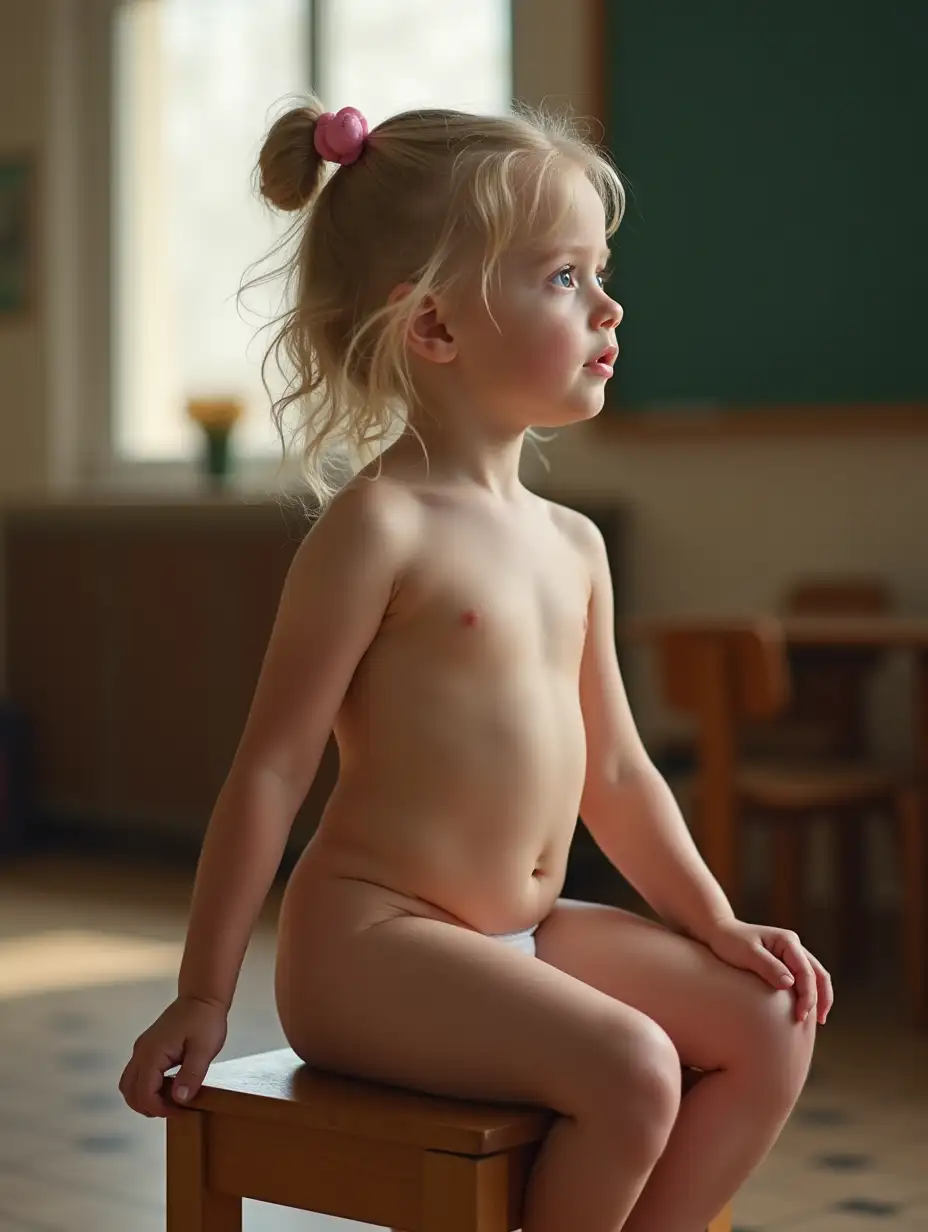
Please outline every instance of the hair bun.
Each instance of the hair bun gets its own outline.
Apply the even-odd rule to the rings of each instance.
[[[324,161],[316,148],[314,140],[316,125],[324,110],[316,99],[307,104],[287,111],[272,125],[263,143],[258,160],[261,195],[271,204],[282,211],[297,211],[309,204],[320,189],[323,178]]]

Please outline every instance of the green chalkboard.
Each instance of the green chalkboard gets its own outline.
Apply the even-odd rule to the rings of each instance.
[[[619,333],[622,352],[610,396],[618,413],[692,404],[746,409],[795,404],[928,403],[928,1],[794,0],[774,4],[727,0],[605,0],[607,143],[628,187],[627,215],[615,239],[613,289],[626,311]]]

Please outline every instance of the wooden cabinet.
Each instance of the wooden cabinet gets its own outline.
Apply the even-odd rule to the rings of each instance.
[[[161,502],[58,504],[7,509],[2,516],[6,585],[6,660],[9,693],[28,715],[35,737],[37,813],[58,823],[201,837],[240,738],[288,567],[309,523],[304,514],[269,500],[257,503],[219,497],[185,504]],[[294,827],[290,845],[300,847],[314,828],[337,774],[337,753],[332,740]],[[617,587],[621,519],[616,508],[582,506],[599,524],[610,548]]]

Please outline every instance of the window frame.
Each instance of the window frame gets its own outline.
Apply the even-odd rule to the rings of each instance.
[[[116,132],[113,117],[116,104],[116,62],[115,13],[124,0],[95,0],[107,11],[110,29],[107,41],[107,88],[97,100],[94,115],[85,117],[100,132],[112,132],[107,151],[105,184],[109,189],[106,209],[100,209],[100,193],[88,215],[96,221],[95,247],[105,245],[108,277],[97,284],[96,303],[98,315],[106,324],[106,345],[97,348],[93,397],[87,397],[81,419],[83,448],[72,469],[71,478],[107,488],[189,494],[203,491],[203,480],[195,456],[181,458],[137,457],[122,453],[117,446],[116,400],[118,395],[116,331],[117,292],[116,245]],[[299,480],[299,462],[289,455],[284,459],[279,449],[270,455],[250,452],[239,455],[228,485],[230,491],[280,491]],[[306,0],[310,35],[309,64],[310,78],[325,95],[325,72],[318,59],[318,49],[324,45],[325,8],[335,0]],[[519,0],[510,2],[510,49],[513,95],[517,97],[518,60],[515,33]]]

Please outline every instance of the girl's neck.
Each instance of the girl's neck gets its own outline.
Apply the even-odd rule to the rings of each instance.
[[[409,479],[453,488],[481,490],[503,501],[518,499],[525,490],[519,479],[519,469],[524,433],[501,435],[482,431],[480,423],[470,423],[463,432],[458,425],[446,423],[439,425],[433,420],[420,416],[414,423],[428,454],[427,462],[420,442],[409,428],[383,455],[384,472]]]

